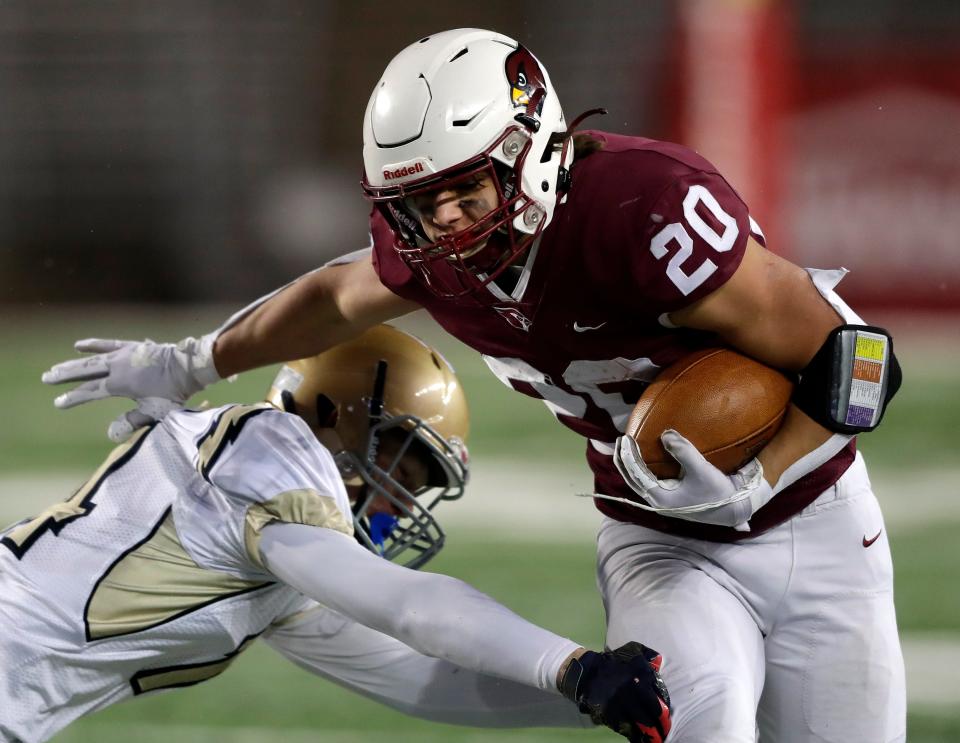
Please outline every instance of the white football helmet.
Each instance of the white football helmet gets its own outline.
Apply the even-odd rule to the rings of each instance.
[[[437,352],[418,339],[392,326],[379,325],[318,355],[283,365],[267,394],[267,400],[282,409],[302,416],[333,455],[345,484],[359,486],[360,495],[352,505],[358,540],[375,553],[411,568],[421,567],[442,548],[445,536],[432,511],[441,502],[462,496],[468,476],[468,455],[465,443],[470,422],[465,396],[451,365]],[[414,453],[427,465],[426,483],[413,491],[400,481],[401,461],[409,453]],[[377,495],[391,502],[398,516],[370,512]],[[388,438],[393,444],[387,464],[377,455]]]
[[[374,90],[364,116],[364,192],[382,212],[397,234],[396,250],[418,278],[439,297],[455,297],[476,291],[502,273],[549,223],[566,188],[572,152],[563,136],[567,129],[560,105],[545,69],[526,48],[500,33],[477,29],[458,29],[427,36],[403,50],[390,62]],[[430,242],[422,226],[412,198],[464,178],[474,178],[486,173],[497,187],[500,204],[471,227]]]

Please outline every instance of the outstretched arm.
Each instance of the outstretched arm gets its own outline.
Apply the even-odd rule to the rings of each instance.
[[[497,602],[461,581],[445,575],[405,569],[371,553],[346,534],[298,524],[277,523],[264,527],[259,548],[264,564],[277,578],[312,598],[366,626],[397,639],[420,652],[468,668],[556,693],[558,673],[564,661],[581,646],[528,622]]]
[[[360,251],[352,262],[336,262],[309,274],[243,308],[216,330],[199,338],[185,338],[176,344],[141,341],[87,339],[76,342],[75,350],[95,355],[59,363],[43,374],[42,379],[47,384],[79,383],[53,401],[61,409],[112,396],[129,397],[137,402],[136,408],[121,415],[109,426],[108,436],[117,443],[126,439],[134,429],[159,419],[205,387],[225,376],[269,364],[310,356],[357,335],[373,325],[416,309],[416,305],[391,293],[379,282],[368,251]]]
[[[417,305],[394,294],[381,284],[368,256],[354,262],[328,266],[305,275],[239,319],[219,334],[213,347],[213,361],[221,377],[274,363],[311,356],[359,334],[373,325],[415,311]]]
[[[327,607],[319,606],[302,615],[270,629],[263,638],[268,645],[304,669],[406,714],[437,722],[482,727],[592,727],[590,719],[560,695],[462,667],[448,661],[424,655],[394,638],[363,625]]]
[[[586,651],[575,643],[527,622],[488,596],[452,577],[404,569],[367,551],[348,535],[321,528],[289,523],[273,523],[263,528],[259,547],[262,564],[279,579],[335,611],[422,654],[442,662],[432,664],[407,653],[405,660],[420,677],[397,699],[397,693],[373,694],[382,700],[418,714],[450,714],[449,703],[434,686],[456,676],[451,663],[478,674],[475,678],[466,677],[464,689],[467,699],[479,703],[480,710],[459,711],[474,724],[485,718],[483,696],[491,695],[486,704],[511,706],[494,677],[547,692],[561,693],[597,724],[603,724],[637,743],[663,743],[670,729],[669,695],[658,673],[661,661],[658,653],[635,642],[602,654]],[[513,719],[535,721],[554,712],[543,696],[527,693]],[[313,651],[299,643],[298,662],[314,670]],[[422,702],[419,693],[442,696]],[[345,664],[355,666],[359,658]],[[359,674],[370,682],[370,674]]]

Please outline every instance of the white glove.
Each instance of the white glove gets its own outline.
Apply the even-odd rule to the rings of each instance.
[[[642,460],[637,444],[630,436],[618,437],[614,454],[615,465],[627,484],[646,500],[649,505],[627,501],[639,508],[659,513],[665,516],[735,528],[740,531],[749,531],[748,521],[755,512],[772,498],[774,492],[764,478],[762,464],[754,458],[732,475],[727,475],[709,463],[694,445],[676,431],[668,429],[660,436],[664,447],[681,465],[680,479],[657,479]]]
[[[129,397],[137,402],[137,407],[118,417],[108,428],[108,437],[116,443],[126,440],[134,430],[160,419],[172,410],[178,408],[195,393],[220,379],[213,362],[212,350],[216,332],[197,339],[189,337],[177,343],[156,343],[150,340],[140,341],[89,339],[77,341],[74,347],[79,352],[97,354],[91,357],[74,359],[57,364],[41,376],[42,381],[47,384],[83,382],[55,399],[53,404],[60,409],[66,409],[91,401],[113,396]]]

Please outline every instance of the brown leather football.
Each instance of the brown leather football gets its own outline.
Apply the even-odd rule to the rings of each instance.
[[[679,360],[661,372],[642,394],[629,419],[626,431],[637,443],[644,461],[658,478],[673,478],[679,476],[679,466],[661,445],[660,436],[668,427],[674,429],[691,441],[712,464],[730,475],[757,454],[779,429],[793,393],[793,382],[782,373],[727,348],[712,348],[695,352]]]

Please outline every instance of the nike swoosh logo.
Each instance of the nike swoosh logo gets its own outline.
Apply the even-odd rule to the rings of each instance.
[[[880,536],[882,532],[882,528],[873,538],[869,539],[864,535],[862,542],[863,547],[866,548],[870,547]]]
[[[595,330],[599,329],[605,326],[607,322],[600,323],[599,325],[593,326],[589,326],[581,325],[576,321],[574,321],[573,326],[574,331],[580,333],[588,331]]]

